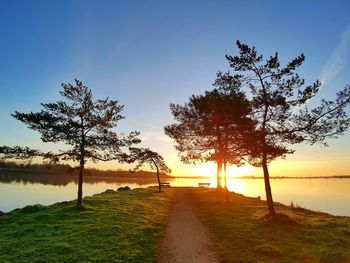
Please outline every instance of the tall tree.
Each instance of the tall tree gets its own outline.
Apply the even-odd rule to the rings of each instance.
[[[257,122],[255,144],[250,144],[251,158],[252,163],[263,168],[266,196],[270,216],[274,218],[275,212],[269,177],[268,163],[278,157],[294,152],[288,145],[303,142],[314,144],[318,142],[326,144],[326,139],[335,138],[343,133],[349,126],[350,120],[346,113],[346,108],[350,102],[350,87],[346,86],[343,90],[337,93],[334,101],[322,99],[320,105],[309,111],[310,101],[319,91],[321,84],[317,79],[312,85],[306,85],[304,80],[295,72],[302,64],[305,58],[303,54],[299,55],[285,66],[281,67],[277,53],[264,61],[263,56],[258,54],[255,48],[237,41],[239,56],[225,56],[234,72],[223,76],[224,80],[233,82],[250,92],[252,110],[251,118]]]
[[[222,92],[217,89],[211,91],[207,91],[204,95],[191,96],[188,103],[183,105],[171,104],[170,107],[173,115],[177,123],[172,124],[165,127],[165,133],[176,141],[176,149],[179,151],[182,162],[187,163],[216,162],[217,166],[217,188],[221,189],[221,176],[222,166],[228,162],[237,164],[244,157],[239,146],[241,142],[242,127],[245,127],[249,120],[247,116],[249,112],[249,104],[243,93],[236,89],[232,88],[227,92]],[[214,82],[214,87],[218,84]]]
[[[213,85],[219,93],[218,105],[215,109],[220,117],[219,125],[221,133],[222,149],[218,159],[221,159],[221,168],[220,170],[224,177],[224,185],[227,191],[227,165],[233,165],[239,167],[245,164],[249,149],[248,145],[255,134],[255,123],[249,116],[251,109],[249,102],[246,98],[239,85],[231,79],[229,73],[225,73],[219,72]]]
[[[166,164],[163,157],[156,152],[149,150],[151,149],[145,148],[139,148],[131,147],[129,148],[130,154],[128,158],[130,163],[136,162],[137,164],[135,168],[133,169],[136,171],[141,167],[148,164],[152,169],[156,169],[157,178],[158,184],[158,188],[159,192],[162,192],[161,188],[160,173],[167,174],[171,173],[171,170]]]
[[[75,85],[69,84],[62,84],[63,89],[60,93],[64,99],[53,103],[42,103],[43,109],[39,112],[21,113],[16,111],[12,116],[24,123],[31,129],[39,132],[43,142],[51,142],[53,143],[62,142],[72,147],[67,150],[61,150],[57,153],[50,152],[45,154],[34,152],[33,153],[55,161],[64,160],[70,160],[79,162],[78,196],[77,201],[78,206],[82,205],[84,167],[87,160],[96,161],[123,160],[125,155],[122,151],[122,147],[129,147],[141,141],[137,137],[139,133],[134,131],[127,135],[119,135],[113,130],[119,121],[124,118],[120,113],[123,109],[123,105],[118,105],[117,101],[108,98],[101,100],[93,100],[92,92],[78,80],[75,80]]]

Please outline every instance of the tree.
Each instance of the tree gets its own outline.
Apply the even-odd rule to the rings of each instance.
[[[92,92],[78,80],[75,80],[75,85],[69,84],[62,84],[63,89],[60,93],[64,99],[53,103],[42,103],[44,109],[36,113],[21,113],[16,111],[12,116],[24,123],[31,129],[39,132],[43,142],[51,142],[53,143],[62,142],[72,147],[67,150],[61,150],[57,153],[50,152],[45,154],[38,152],[33,153],[56,162],[60,160],[70,160],[79,162],[78,196],[77,201],[78,206],[82,206],[82,192],[83,184],[84,166],[87,160],[96,161],[124,160],[125,155],[122,151],[122,147],[128,147],[141,141],[137,137],[139,133],[134,131],[126,136],[124,135],[119,136],[113,129],[117,124],[124,117],[120,114],[124,106],[118,104],[118,102],[107,98],[103,100],[93,100]]]
[[[184,163],[196,163],[213,161],[217,163],[217,189],[222,188],[220,174],[222,170],[222,166],[226,167],[226,163],[239,164],[242,160],[244,153],[239,149],[245,149],[239,146],[243,142],[242,135],[247,126],[252,123],[247,117],[250,110],[249,103],[246,99],[244,93],[240,92],[238,88],[232,87],[226,90],[215,89],[211,91],[207,91],[204,95],[191,96],[188,103],[184,105],[171,104],[170,108],[177,123],[169,125],[165,127],[165,133],[176,141],[176,149],[179,151],[181,159]],[[222,87],[230,83],[215,82],[213,86]],[[218,79],[223,74],[218,73]]]
[[[236,86],[241,86],[250,92],[252,112],[251,117],[257,124],[254,139],[255,143],[250,145],[251,160],[252,164],[263,167],[266,196],[270,216],[274,218],[275,212],[269,177],[268,163],[277,158],[294,152],[288,145],[305,142],[310,144],[319,143],[326,144],[326,140],[330,138],[336,138],[344,132],[350,125],[350,120],[345,109],[350,103],[350,87],[346,86],[343,90],[337,93],[334,101],[322,99],[320,105],[309,111],[310,100],[318,93],[321,84],[318,80],[310,85],[305,85],[305,81],[295,72],[302,64],[305,58],[303,54],[299,55],[285,66],[281,68],[277,52],[264,62],[263,56],[258,54],[254,47],[250,47],[237,41],[239,56],[225,56],[233,70],[232,74],[225,75],[226,81],[234,82]]]
[[[249,102],[246,98],[239,85],[229,77],[229,72],[225,73],[219,72],[213,86],[215,86],[220,96],[216,107],[215,108],[218,112],[220,119],[218,126],[221,133],[222,148],[220,152],[221,166],[218,170],[223,171],[225,187],[227,191],[227,164],[239,167],[245,164],[248,153],[247,149],[251,148],[248,145],[255,134],[255,123],[249,116],[251,109]]]
[[[128,156],[129,161],[128,162],[130,163],[137,162],[137,165],[134,170],[135,171],[137,170],[144,165],[147,164],[153,169],[156,168],[157,173],[158,187],[160,193],[161,191],[160,173],[162,173],[166,174],[171,173],[171,169],[165,164],[163,157],[156,152],[149,150],[151,149],[145,148],[147,149],[130,147],[129,149],[130,153],[129,158]]]
[[[0,154],[4,157],[10,159],[22,159],[31,160],[33,157],[38,156],[44,156],[44,154],[38,150],[29,148],[30,147],[24,147],[16,146],[12,147],[6,146],[0,146]]]

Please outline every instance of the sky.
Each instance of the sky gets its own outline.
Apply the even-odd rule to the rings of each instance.
[[[46,150],[56,149],[62,146],[42,143],[38,134],[10,116],[15,110],[23,112],[39,111],[41,102],[57,101],[61,83],[73,83],[76,78],[92,89],[95,98],[111,97],[125,106],[123,113],[125,118],[116,129],[120,132],[141,131],[142,147],[148,147],[162,154],[176,176],[201,175],[214,175],[216,168],[212,165],[189,166],[181,163],[171,139],[163,134],[163,127],[174,122],[169,107],[170,103],[185,103],[192,94],[199,94],[211,89],[217,72],[229,70],[225,55],[237,55],[236,40],[255,46],[266,58],[278,51],[283,65],[301,53],[305,53],[306,59],[299,72],[308,84],[319,78],[324,84],[318,96],[330,99],[334,98],[334,94],[350,82],[350,1],[339,1],[180,1],[77,1],[26,1],[0,0],[0,144],[28,146]],[[329,142],[329,147],[301,145],[293,146],[296,152],[285,160],[278,160],[270,164],[271,176],[310,176],[350,174],[350,131],[340,138]],[[230,168],[229,175],[262,175],[260,169],[245,167],[240,169]],[[97,168],[108,169],[127,168],[123,165],[110,162],[97,164]]]

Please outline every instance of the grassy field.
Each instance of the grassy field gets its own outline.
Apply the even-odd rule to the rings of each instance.
[[[337,217],[300,208],[294,208],[280,204],[276,205],[277,212],[285,214],[289,217],[273,223],[262,219],[267,211],[265,202],[254,198],[249,198],[233,193],[229,194],[228,201],[223,193],[219,194],[214,190],[201,190],[191,191],[198,206],[198,214],[201,221],[207,225],[213,236],[221,262],[272,262],[332,262],[341,263],[350,262],[350,217]]]
[[[90,197],[84,198],[84,208],[78,209],[75,202],[68,202],[60,203],[49,206],[28,206],[22,209],[13,211],[8,215],[0,218],[0,262],[140,262],[155,262],[158,246],[165,230],[166,218],[168,213],[171,190],[158,194],[155,189],[148,188],[122,192],[117,192],[109,190],[104,193]]]

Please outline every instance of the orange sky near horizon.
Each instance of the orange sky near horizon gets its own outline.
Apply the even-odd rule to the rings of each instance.
[[[270,176],[302,176],[300,177],[317,176],[350,175],[350,153],[348,152],[347,141],[349,134],[344,137],[330,143],[330,147],[311,146],[305,145],[299,145],[292,148],[297,149],[294,154],[288,155],[286,159],[279,158],[269,164],[269,168]],[[165,157],[165,161],[173,171],[172,176],[216,176],[216,164],[212,162],[195,165],[182,164],[176,152],[173,148],[170,152],[160,153]],[[250,165],[245,165],[241,167],[227,166],[227,174],[229,177],[252,176],[263,176],[262,169],[258,167],[254,167]],[[134,166],[131,165],[120,164],[113,162],[103,163],[93,164],[94,167],[101,169],[129,169]],[[144,166],[142,170],[150,170],[149,166]]]
[[[294,154],[288,155],[286,159],[278,159],[270,163],[269,170],[271,176],[299,176],[303,177],[314,176],[350,175],[350,131],[347,131],[344,135],[339,137],[339,139],[329,141],[329,147],[322,147],[319,145],[312,146],[303,144],[289,147],[296,150]],[[151,133],[145,135],[141,133],[142,143],[137,147],[148,147],[163,156],[167,164],[172,170],[172,176],[216,176],[216,168],[214,163],[210,163],[194,165],[188,165],[181,162],[172,140],[164,134],[162,130],[159,129]],[[262,169],[250,166],[244,166],[239,168],[235,167],[228,167],[228,176],[234,177],[239,176],[263,176]],[[121,164],[115,161],[111,162],[101,162],[95,163],[91,162],[87,162],[87,167],[92,167],[104,170],[133,169],[134,165]],[[29,147],[38,148],[44,151],[48,151],[58,149],[66,149],[67,146],[60,144],[42,143],[39,137],[35,134],[30,142]],[[149,166],[140,168],[144,170],[151,170]]]
[[[297,150],[294,154],[288,155],[286,159],[279,158],[269,164],[269,168],[270,176],[296,176],[296,177],[346,175],[350,175],[350,155],[349,150],[350,132],[348,131],[345,135],[337,140],[330,141],[329,147],[321,147],[317,145],[312,146],[304,145],[298,145],[292,148]],[[195,165],[183,164],[178,156],[178,154],[174,148],[174,144],[169,138],[165,141],[165,135],[161,136],[156,137],[162,140],[155,145],[153,140],[143,140],[143,144],[138,147],[149,147],[161,154],[164,158],[166,163],[173,171],[171,175],[176,176],[211,176],[216,177],[216,166],[213,162]],[[252,176],[263,176],[262,169],[258,167],[253,167],[249,165],[239,167],[227,166],[227,174],[229,177]],[[87,162],[86,167],[91,167],[104,170],[113,170],[122,169],[126,170],[133,169],[134,165],[122,164],[115,161],[111,162],[101,162],[95,163],[91,162]],[[52,145],[40,143],[39,138],[32,142],[36,145],[40,145],[42,150],[48,150],[52,149]],[[150,166],[144,166],[140,169],[151,171]],[[70,162],[69,165],[77,165],[77,163]]]

